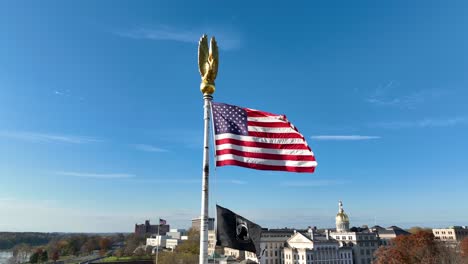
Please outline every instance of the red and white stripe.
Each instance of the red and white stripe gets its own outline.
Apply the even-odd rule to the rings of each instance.
[[[278,115],[252,109],[244,108],[247,113],[248,127],[248,136],[239,135],[228,133],[220,134],[215,136],[216,148],[216,165],[221,166],[232,165],[261,170],[268,170],[298,172],[308,172],[312,173],[317,165],[314,155],[301,133],[288,121],[284,115]]]

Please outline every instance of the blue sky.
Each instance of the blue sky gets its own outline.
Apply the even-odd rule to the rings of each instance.
[[[302,1],[265,2],[239,1],[44,1],[38,2],[2,1],[0,9],[0,230],[13,231],[131,232],[136,222],[162,217],[175,227],[187,227],[200,210],[203,113],[197,65],[197,40],[204,33],[217,36],[220,48],[220,67],[214,100],[286,115],[304,134],[316,155],[319,164],[314,174],[302,174],[256,171],[233,167],[212,169],[210,211],[217,202],[266,227],[332,227],[338,200],[342,199],[353,225],[442,226],[467,223],[466,203],[468,180],[465,169],[468,126],[467,86],[468,54],[466,3],[459,1],[444,3],[429,1]]]

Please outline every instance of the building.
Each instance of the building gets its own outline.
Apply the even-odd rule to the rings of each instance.
[[[258,263],[264,264],[268,264],[281,263],[281,253],[286,241],[294,235],[296,231],[293,229],[268,229],[264,228],[262,232],[260,243],[260,249],[263,255]],[[256,254],[249,252],[239,252],[238,254],[240,259],[245,256],[245,259],[258,262]],[[236,256],[235,250],[230,250],[232,256]],[[225,253],[226,255],[226,248]]]
[[[209,230],[208,233],[208,254],[209,256],[213,255],[216,251],[216,242],[217,242],[216,238],[216,234],[214,230]]]
[[[166,247],[166,242],[169,237],[165,235],[153,235],[146,239],[146,246],[156,247],[160,247],[161,248]]]
[[[432,231],[436,239],[443,241],[450,242],[459,242],[465,238],[468,237],[468,227],[466,226],[453,226],[451,227],[439,229],[433,229]]]
[[[170,231],[166,233],[167,236],[173,239],[179,239],[183,240],[184,239],[182,238],[187,236],[187,231],[184,229],[170,229]]]
[[[200,218],[194,218],[196,219],[192,219],[192,230],[200,230],[201,221]],[[208,230],[213,230],[215,229],[214,226],[215,219],[213,218],[208,218]]]
[[[135,235],[139,236],[143,236],[157,234],[164,235],[170,230],[170,226],[166,224],[164,225],[152,225],[150,224],[150,220],[146,220],[144,224],[135,224]]]
[[[326,231],[325,235],[317,233],[311,227],[308,232],[304,234],[297,232],[289,239],[287,241],[285,246],[282,251],[281,258],[283,264],[316,264],[320,263],[333,264],[353,264],[353,252],[351,248],[344,243],[342,243],[330,237],[328,231]],[[271,263],[281,263],[276,261]]]
[[[391,244],[391,241],[398,236],[403,235],[408,235],[412,234],[396,226],[392,226],[385,228],[377,225],[370,228],[371,231],[377,234],[380,244],[381,245],[385,246]]]
[[[187,235],[187,231],[183,229],[169,229],[171,230],[164,235],[160,235],[154,234],[150,236],[150,237],[146,239],[146,246],[155,247],[165,248],[173,250],[184,240],[188,239]]]
[[[166,244],[165,248],[173,250],[180,244],[182,240],[181,239],[171,238],[167,238],[166,243]]]
[[[328,231],[323,234],[318,233],[317,228],[310,228],[307,230],[281,229],[265,229],[262,233],[260,245],[260,249],[262,253],[260,260],[258,260],[256,254],[249,252],[241,252],[234,250],[225,248],[225,255],[238,256],[240,260],[244,253],[245,259],[253,261],[263,264],[313,264],[318,263],[329,264],[353,264],[352,249],[345,244],[341,243],[330,236]]]
[[[379,246],[379,238],[376,233],[366,227],[360,228],[349,228],[350,224],[348,215],[344,211],[343,207],[343,203],[339,200],[339,208],[338,213],[336,217],[336,231],[329,233],[333,238],[347,245],[352,247],[353,255],[353,259],[355,264],[370,264],[373,260],[373,256],[375,252]]]

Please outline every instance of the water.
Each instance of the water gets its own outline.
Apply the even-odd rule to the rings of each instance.
[[[0,264],[7,264],[8,259],[12,257],[13,253],[12,251],[1,251],[0,249]]]

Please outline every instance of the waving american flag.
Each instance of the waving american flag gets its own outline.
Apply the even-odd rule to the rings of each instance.
[[[244,108],[228,104],[212,102],[212,106],[216,151],[216,166],[222,166],[231,165],[244,167],[261,170],[268,170],[298,172],[308,172],[312,173],[317,165],[314,155],[304,138],[295,127],[287,119],[285,115],[278,115],[248,108]]]

